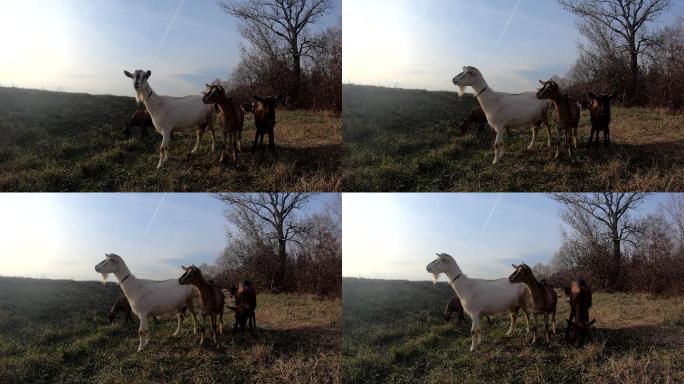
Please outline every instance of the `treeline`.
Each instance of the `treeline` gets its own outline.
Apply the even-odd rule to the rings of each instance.
[[[641,217],[633,217],[639,204],[650,196],[642,194],[629,194],[607,193],[568,199],[561,196],[554,196],[566,206],[561,215],[568,228],[562,232],[562,245],[548,265],[540,263],[533,267],[536,275],[557,287],[566,286],[574,278],[583,278],[596,290],[642,292],[667,295],[684,294],[684,208],[684,195],[674,195],[654,213]]]
[[[629,106],[646,106],[679,111],[684,107],[684,20],[680,17],[673,24],[660,27],[659,20],[670,11],[672,2],[668,0],[646,0],[638,2],[627,0],[608,0],[599,2],[591,0],[558,0],[562,7],[580,18],[579,31],[585,38],[578,48],[578,59],[563,80],[563,84],[572,98],[584,99],[588,93],[617,93],[617,100]]]
[[[227,288],[231,285],[246,279],[250,280],[262,291],[312,294],[324,297],[341,297],[342,250],[341,243],[341,203],[339,199],[314,213],[307,206],[315,195],[300,193],[269,193],[265,194],[221,194],[216,196],[226,204],[226,216],[231,225],[227,231],[227,247],[213,266],[206,265],[200,266],[218,284]]]
[[[253,95],[282,95],[287,108],[301,108],[341,112],[342,54],[342,30],[340,25],[323,29],[318,26],[321,19],[333,8],[330,0],[246,0],[232,1],[226,0],[217,2],[228,13],[240,20],[240,31],[246,43],[241,49],[241,61],[225,83],[232,96],[242,100],[251,100]]]

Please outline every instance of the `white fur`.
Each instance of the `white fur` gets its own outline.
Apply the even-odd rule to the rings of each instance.
[[[152,89],[148,81],[151,72],[136,70],[134,74],[124,71],[125,75],[133,79],[134,84],[139,83],[136,92],[136,99],[138,103],[143,102],[150,115],[156,130],[162,135],[162,142],[160,148],[160,157],[157,168],[161,167],[168,157],[168,145],[172,131],[194,128],[197,136],[195,146],[190,153],[196,153],[200,140],[204,133],[204,125],[209,123],[209,129],[212,139],[212,151],[215,147],[213,130],[211,118],[212,107],[203,103],[201,94],[182,97],[174,97],[158,95]]]
[[[527,301],[529,297],[529,291],[524,284],[516,283],[510,283],[507,278],[494,280],[476,279],[467,277],[461,270],[454,259],[449,254],[439,253],[438,258],[427,265],[427,271],[438,277],[442,272],[447,276],[454,291],[461,301],[465,312],[472,317],[471,338],[471,352],[480,343],[481,339],[479,325],[481,317],[494,315],[502,313],[511,313],[511,325],[506,335],[510,335],[513,331],[517,317],[516,313],[518,308],[522,309],[527,322],[527,330],[529,334],[529,316],[527,310]]]
[[[96,272],[101,273],[104,279],[110,273],[114,274],[119,282],[124,293],[130,304],[132,311],[140,318],[139,336],[140,340],[138,352],[149,343],[148,315],[163,315],[176,312],[178,319],[178,324],[174,336],[178,336],[186,307],[190,310],[193,318],[194,331],[197,333],[195,313],[192,303],[193,290],[192,286],[180,285],[176,279],[161,281],[139,279],[132,275],[121,257],[114,254],[106,254],[106,259],[99,263],[95,267]]]
[[[470,86],[475,90],[478,101],[486,116],[489,124],[496,132],[494,165],[504,153],[503,136],[505,129],[532,126],[532,139],[527,149],[532,149],[534,144],[538,125],[543,121],[547,134],[547,142],[550,147],[550,130],[548,124],[548,112],[550,105],[548,101],[537,99],[535,92],[527,92],[519,94],[496,92],[488,86],[482,75],[477,68],[465,66],[462,73],[455,76],[452,81],[459,89],[459,95],[462,95],[465,87]]]

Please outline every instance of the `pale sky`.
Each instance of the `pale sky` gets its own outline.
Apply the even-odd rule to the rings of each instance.
[[[532,193],[344,193],[343,198],[343,276],[390,279],[429,280],[433,277],[425,271],[425,266],[435,258],[438,252],[448,253],[454,257],[464,273],[471,277],[486,278],[500,278],[510,275],[512,262],[518,264],[522,261],[532,266],[538,262],[548,263],[560,246],[562,221],[559,216],[561,205],[543,194]],[[652,196],[643,206],[640,213],[651,212],[668,199],[667,193]]]
[[[0,0],[0,86],[11,86],[96,94],[134,95],[131,79],[124,77],[123,70],[148,69],[152,71],[150,83],[157,93],[175,96],[200,93],[206,83],[218,78],[226,79],[239,61],[239,49],[242,39],[239,33],[236,19],[226,13],[212,0],[115,0],[101,1],[79,0]],[[320,28],[340,24],[341,0],[336,0],[332,12],[321,22]]]
[[[348,83],[434,90],[457,90],[450,81],[466,65],[478,67],[488,83],[495,90],[510,92],[530,91],[537,88],[539,79],[549,79],[553,74],[564,75],[575,61],[577,43],[580,37],[577,31],[575,16],[565,11],[554,0],[428,0],[424,1],[404,0],[345,0],[343,4],[343,81]],[[662,20],[672,22],[677,14],[684,16],[684,1],[674,1],[671,14]]]
[[[103,259],[105,253],[115,253],[123,257],[132,273],[139,277],[154,279],[167,279],[181,276],[180,265],[213,263],[226,246],[226,229],[229,224],[224,215],[224,205],[209,194],[196,193],[2,193],[0,197],[0,258],[3,267],[0,275],[59,279],[96,280],[101,277],[94,270],[94,266]],[[321,211],[337,194],[318,194],[312,199],[307,208],[308,212]]]

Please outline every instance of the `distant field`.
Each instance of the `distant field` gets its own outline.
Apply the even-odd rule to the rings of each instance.
[[[614,142],[611,148],[587,148],[584,144],[589,137],[590,127],[588,111],[582,112],[578,134],[580,147],[573,162],[565,158],[553,160],[553,149],[546,147],[546,131],[542,129],[533,150],[525,149],[531,138],[531,129],[513,130],[511,136],[505,136],[506,152],[499,164],[492,166],[494,131],[488,127],[486,136],[476,137],[474,128],[464,137],[457,131],[457,124],[477,102],[472,96],[459,97],[455,92],[434,92],[351,85],[344,85],[343,90],[343,139],[346,151],[342,189],[349,191],[578,191],[623,190],[677,191],[684,190],[684,115],[671,115],[663,111],[640,108],[612,108],[611,136]]]
[[[663,298],[641,295],[594,293],[590,316],[597,319],[592,340],[581,349],[564,342],[564,321],[568,316],[568,306],[562,298],[559,302],[559,333],[548,345],[542,337],[534,346],[525,343],[525,321],[522,317],[513,336],[505,337],[510,321],[506,316],[495,317],[493,325],[481,322],[483,337],[479,348],[470,354],[470,319],[466,325],[445,322],[441,312],[454,291],[445,283],[434,286],[429,282],[413,282],[393,280],[372,280],[343,278],[342,369],[345,382],[442,383],[483,383],[502,382],[525,383],[684,383],[684,298]]]
[[[150,344],[138,354],[137,322],[125,326],[121,320],[116,325],[107,325],[105,316],[109,306],[121,293],[120,288],[112,283],[84,282],[6,278],[0,278],[0,383],[38,382],[159,383],[294,383],[309,382],[340,383],[340,326],[341,306],[339,300],[321,300],[306,296],[259,294],[257,313],[258,336],[232,334],[232,316],[230,310],[224,320],[227,332],[215,347],[210,336],[203,347],[196,346],[197,337],[192,334],[192,321],[189,316],[185,319],[180,337],[172,337],[176,324],[175,318],[161,319],[161,325],[150,324]]]
[[[273,155],[266,150],[255,153],[249,152],[255,131],[252,114],[247,117],[242,137],[243,153],[235,164],[230,159],[222,166],[218,164],[219,150],[211,153],[209,134],[205,136],[196,155],[189,154],[195,140],[195,132],[187,132],[171,140],[169,160],[160,171],[156,169],[161,135],[151,131],[149,139],[140,142],[134,129],[134,139],[127,140],[121,131],[123,124],[136,109],[133,97],[99,96],[0,87],[0,190],[9,191],[263,191],[282,190],[330,191],[339,190],[341,181],[341,119],[327,112],[293,111],[278,110],[275,131],[277,150]],[[222,143],[222,133],[217,132],[217,143]]]

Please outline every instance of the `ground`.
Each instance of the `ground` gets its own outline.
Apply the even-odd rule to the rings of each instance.
[[[509,318],[502,315],[495,317],[492,325],[481,321],[482,343],[474,352],[470,352],[470,319],[466,324],[446,323],[441,314],[454,291],[446,283],[416,282],[393,280],[375,280],[343,278],[342,369],[345,382],[444,383],[512,382],[519,383],[641,383],[652,382],[667,383],[684,382],[684,298],[664,298],[642,294],[594,293],[590,317],[597,319],[590,341],[581,348],[565,343],[563,334],[569,309],[563,297],[559,297],[558,334],[547,344],[543,337],[533,346],[525,341],[525,319],[519,322],[513,337],[504,336],[510,324]]]
[[[192,334],[192,319],[186,317],[179,337],[172,336],[176,326],[175,318],[161,319],[161,325],[151,324],[150,344],[138,354],[137,321],[126,325],[121,314],[114,325],[107,325],[106,312],[122,291],[114,283],[84,282],[0,277],[0,382],[53,382],[146,383],[151,382],[180,383],[294,383],[307,382],[340,383],[340,326],[341,306],[339,300],[323,300],[308,296],[259,294],[257,312],[257,336],[232,334],[232,315],[228,309],[225,319],[226,333],[215,347],[210,336],[202,347],[195,345],[199,338]]]
[[[542,129],[532,150],[526,149],[531,137],[531,129],[515,130],[505,137],[505,154],[498,164],[492,166],[494,131],[486,126],[486,135],[476,136],[473,126],[465,137],[457,128],[458,123],[477,102],[472,96],[459,97],[455,92],[435,92],[352,85],[344,85],[343,90],[343,140],[346,151],[342,190],[350,191],[576,191],[620,190],[679,191],[684,189],[684,114],[670,114],[663,110],[613,107],[611,128],[612,146],[606,149],[599,145],[588,148],[586,144],[590,131],[588,111],[582,111],[578,133],[579,149],[572,161],[566,156],[554,161],[554,151],[546,146],[546,132]]]
[[[275,190],[338,191],[341,183],[341,119],[330,112],[292,111],[278,110],[275,134],[277,149],[274,154],[266,150],[250,152],[255,131],[252,113],[248,114],[242,136],[243,153],[235,164],[232,159],[219,164],[219,146],[211,153],[209,134],[205,135],[196,154],[189,153],[195,143],[195,133],[189,131],[175,136],[170,145],[170,157],[162,169],[156,170],[161,135],[149,129],[149,139],[139,141],[139,130],[135,128],[133,138],[128,141],[122,133],[123,124],[137,108],[133,97],[101,96],[0,87],[0,170],[0,191],[270,191]],[[222,134],[217,130],[217,143],[222,143]]]

